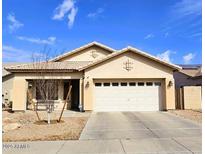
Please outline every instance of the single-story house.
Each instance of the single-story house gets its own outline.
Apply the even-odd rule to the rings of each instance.
[[[72,86],[72,92],[71,107],[72,109],[100,111],[157,111],[162,110],[175,109],[175,90],[173,73],[182,68],[178,66],[159,59],[145,52],[129,46],[121,50],[116,50],[97,42],[93,42],[52,59],[48,63],[46,68],[43,61],[37,69],[33,64],[28,64],[6,67],[5,69],[14,75],[13,81],[12,96],[13,105],[12,108],[14,111],[21,110],[26,110],[28,106],[27,93],[29,87],[32,87],[32,96],[38,100],[39,98],[35,82],[40,77],[35,73],[40,70],[43,71],[44,79],[48,80],[53,79],[57,80],[56,87],[52,89],[55,91],[55,109],[61,109],[69,87],[68,81]]]

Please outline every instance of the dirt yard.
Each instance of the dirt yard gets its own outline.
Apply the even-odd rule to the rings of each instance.
[[[202,123],[202,112],[201,111],[187,110],[169,110],[169,112],[174,114],[178,116],[182,116],[181,117],[195,121],[199,123]]]
[[[37,118],[36,114],[32,111],[26,111],[25,113],[19,112],[14,113],[10,113],[6,111],[3,111],[3,142],[16,141],[23,141],[50,140],[77,140],[80,136],[81,132],[85,125],[88,119],[90,114],[86,113],[79,113],[79,112],[74,114],[66,113],[66,116],[62,118],[62,122],[60,123],[50,124],[50,125],[43,123],[43,124],[36,122]],[[47,120],[47,113],[44,111],[40,111],[42,112],[39,112],[41,119],[46,120]],[[52,113],[51,118],[53,120],[57,120],[59,116],[60,112],[56,113]]]

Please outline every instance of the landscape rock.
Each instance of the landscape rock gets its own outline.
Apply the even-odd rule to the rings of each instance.
[[[4,132],[8,132],[8,131],[16,129],[21,127],[21,124],[17,123],[10,123],[8,124],[7,124],[3,126],[3,130]]]

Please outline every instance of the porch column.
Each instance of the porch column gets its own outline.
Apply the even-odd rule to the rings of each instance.
[[[84,111],[83,107],[84,109],[83,105],[83,101],[82,103],[83,99],[83,78],[80,78],[79,85],[79,106],[80,112],[83,112]]]

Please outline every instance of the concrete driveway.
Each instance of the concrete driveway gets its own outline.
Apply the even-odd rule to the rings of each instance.
[[[148,152],[183,152],[187,151],[192,152],[199,152],[200,154],[202,144],[201,141],[202,132],[201,131],[201,125],[189,120],[184,119],[167,112],[100,112],[96,113],[94,112],[89,119],[81,135],[80,140],[104,140],[119,139],[123,146],[123,149],[127,152]]]

